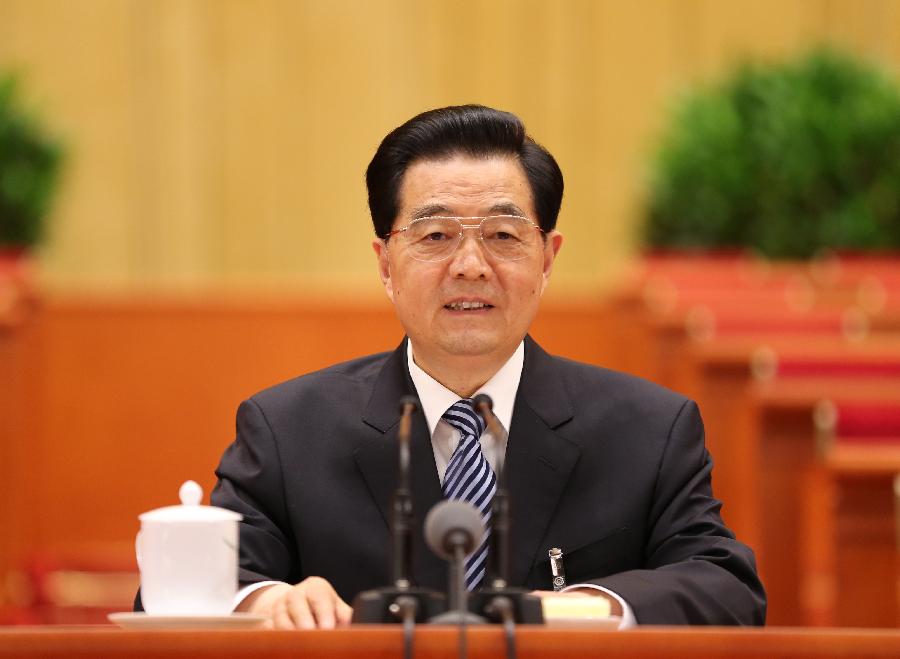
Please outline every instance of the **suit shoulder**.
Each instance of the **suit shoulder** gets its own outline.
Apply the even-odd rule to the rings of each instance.
[[[551,356],[564,380],[568,390],[575,400],[591,399],[596,402],[604,401],[619,406],[626,406],[630,408],[645,408],[649,411],[657,411],[661,409],[680,410],[689,400],[686,396],[646,379],[630,374],[557,356]]]
[[[565,393],[556,396],[557,405],[569,405],[570,423],[559,429],[562,434],[582,447],[606,447],[615,446],[651,465],[658,465],[672,435],[681,420],[692,428],[703,428],[696,405],[683,395],[642,378],[622,372],[553,356],[546,380],[551,381]],[[690,437],[702,437],[691,430]],[[620,459],[627,460],[624,453]]]
[[[362,357],[340,363],[309,373],[302,375],[264,389],[250,398],[264,408],[281,403],[292,402],[311,394],[348,395],[355,390],[370,387],[392,352],[383,352]]]

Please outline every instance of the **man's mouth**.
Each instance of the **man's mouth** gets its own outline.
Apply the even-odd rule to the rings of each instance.
[[[474,301],[461,301],[457,302],[452,302],[444,305],[444,308],[453,311],[475,311],[493,308],[493,306],[487,303]]]

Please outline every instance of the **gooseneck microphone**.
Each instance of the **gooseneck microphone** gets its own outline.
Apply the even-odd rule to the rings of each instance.
[[[486,394],[482,393],[473,397],[473,407],[481,415],[495,442],[494,461],[497,480],[496,489],[491,506],[491,530],[485,583],[494,589],[504,588],[508,586],[509,574],[509,537],[510,523],[509,498],[504,476],[505,451],[501,449],[507,443],[500,440],[509,438],[493,411],[493,400]]]
[[[441,593],[413,586],[411,574],[414,521],[413,505],[410,482],[412,416],[419,408],[417,399],[413,396],[403,396],[400,400],[400,419],[397,436],[398,462],[398,479],[392,500],[391,517],[391,586],[362,592],[354,599],[352,620],[353,624],[404,623],[406,656],[411,657],[412,629],[414,622],[423,622],[446,610],[446,600]]]
[[[394,586],[399,589],[409,588],[411,583],[410,575],[411,567],[412,541],[412,497],[410,489],[410,438],[412,422],[412,415],[418,408],[418,402],[415,397],[407,395],[400,398],[400,411],[401,415],[398,432],[399,463],[398,484],[393,498],[392,518],[393,561],[392,578]]]
[[[541,600],[524,589],[510,587],[510,529],[511,525],[510,498],[506,483],[504,446],[508,443],[508,435],[493,412],[493,402],[488,395],[482,393],[473,397],[473,407],[483,418],[495,441],[494,461],[497,480],[496,489],[491,506],[491,528],[485,586],[470,597],[470,608],[486,617],[493,622],[502,622],[507,629],[507,637],[511,654],[515,653],[511,629],[513,622],[529,624],[540,624],[544,623]]]

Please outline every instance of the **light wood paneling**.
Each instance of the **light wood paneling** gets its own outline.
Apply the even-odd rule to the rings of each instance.
[[[558,156],[569,181],[560,226],[568,238],[554,278],[560,295],[595,290],[617,273],[633,251],[647,159],[674,96],[690,82],[714,77],[741,56],[784,56],[819,41],[833,41],[897,69],[900,64],[900,4],[893,0],[733,0],[647,0],[630,4],[613,0],[431,0],[337,1],[327,0],[1,0],[0,5],[0,68],[17,67],[26,75],[28,95],[66,139],[71,152],[64,189],[42,259],[45,274],[56,286],[136,288],[234,283],[275,285],[377,296],[362,171],[385,132],[422,109],[453,103],[483,102],[519,112],[534,135]]]

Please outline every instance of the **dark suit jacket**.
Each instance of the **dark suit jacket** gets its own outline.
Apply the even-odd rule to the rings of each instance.
[[[720,503],[712,497],[710,486],[711,459],[704,446],[702,423],[696,405],[680,395],[634,377],[548,355],[532,339],[526,337],[524,369],[515,402],[506,458],[506,474],[511,500],[511,584],[533,589],[552,589],[547,549],[556,545],[564,550],[568,583],[593,582],[619,593],[632,607],[639,624],[763,624],[766,597],[756,574],[753,551],[736,541],[719,516]],[[241,404],[237,417],[237,438],[222,457],[212,504],[242,512],[240,547],[242,584],[269,579],[294,583],[314,574],[326,578],[347,602],[360,591],[389,584],[390,503],[396,475],[399,396],[415,392],[407,370],[405,341],[396,351],[365,357],[291,380],[264,391]],[[413,507],[419,524],[442,495],[425,418],[416,414],[411,447]],[[415,535],[413,577],[420,587],[446,589],[446,565],[425,546],[420,525]]]

